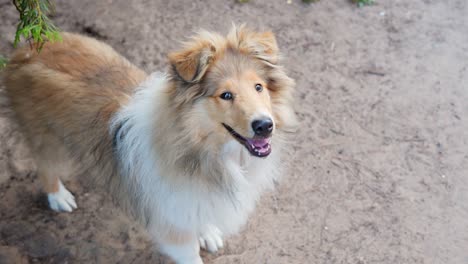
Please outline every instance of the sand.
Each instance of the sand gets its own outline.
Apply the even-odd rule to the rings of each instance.
[[[309,6],[298,0],[252,1],[242,5],[233,0],[215,1],[114,0],[102,1],[87,0],[73,1],[59,0],[54,21],[64,30],[91,35],[108,43],[134,63],[149,72],[166,69],[165,55],[195,30],[202,28],[226,32],[232,21],[275,31],[284,58],[284,64],[297,83],[297,112],[302,126],[290,145],[284,162],[287,168],[277,190],[264,195],[249,222],[239,235],[227,238],[225,249],[215,255],[202,253],[206,263],[294,263],[386,263],[468,263],[468,3],[463,0],[378,0],[374,6],[358,8],[344,0],[325,0]],[[125,217],[109,200],[105,194],[88,189],[73,180],[66,183],[76,195],[79,209],[71,214],[57,214],[46,209],[28,148],[12,119],[0,85],[0,263],[171,263],[154,251],[144,231]],[[11,53],[17,15],[9,0],[0,0],[0,54]]]

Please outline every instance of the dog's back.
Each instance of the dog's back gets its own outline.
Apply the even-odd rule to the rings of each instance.
[[[12,105],[23,123],[28,124],[45,121],[49,123],[60,122],[55,118],[61,115],[52,115],[54,120],[48,120],[48,113],[56,112],[68,115],[88,113],[92,115],[102,111],[104,106],[111,107],[110,104],[120,104],[125,103],[135,87],[146,78],[146,74],[134,66],[114,51],[110,46],[90,38],[68,33],[63,33],[63,42],[47,43],[39,54],[28,46],[21,48],[14,54],[5,72],[5,79],[6,89]],[[27,109],[28,115],[24,115],[22,109]],[[32,113],[30,109],[38,109]]]

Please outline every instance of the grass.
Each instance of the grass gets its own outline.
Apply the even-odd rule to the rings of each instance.
[[[352,0],[352,2],[357,4],[360,7],[367,5],[370,5],[374,3],[374,0]]]
[[[4,57],[1,55],[0,56],[0,70],[4,68],[4,66],[5,68],[8,60]]]
[[[351,2],[355,3],[360,7],[367,5],[370,5],[374,3],[374,0],[351,0]],[[321,0],[301,0],[305,3],[312,3],[320,1]]]

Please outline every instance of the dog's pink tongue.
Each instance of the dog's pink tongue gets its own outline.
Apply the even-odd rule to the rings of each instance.
[[[270,139],[247,139],[249,146],[250,144],[249,149],[253,155],[255,155],[261,157],[265,157],[269,155],[271,151]]]
[[[255,148],[260,149],[261,149],[265,147],[270,143],[270,139],[250,139],[248,140]]]

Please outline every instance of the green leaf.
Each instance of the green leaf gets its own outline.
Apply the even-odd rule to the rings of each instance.
[[[12,0],[16,8],[20,15],[20,20],[18,23],[14,41],[15,48],[22,38],[30,42],[37,44],[36,48],[39,53],[46,41],[51,41],[61,40],[58,28],[55,26],[47,16],[54,8],[49,0]]]
[[[370,5],[374,3],[374,0],[352,0],[353,2],[357,4],[358,7],[362,7],[366,5]]]
[[[1,55],[0,56],[0,70],[4,68],[5,67],[6,67],[8,60],[4,57]]]

